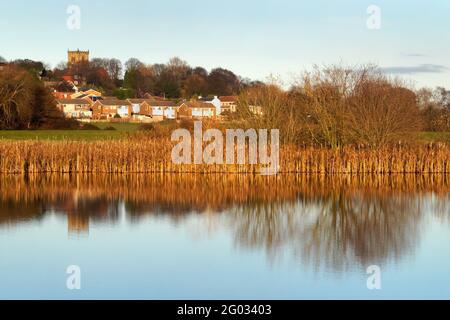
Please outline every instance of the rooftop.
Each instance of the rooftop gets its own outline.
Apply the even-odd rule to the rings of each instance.
[[[57,99],[57,102],[60,104],[91,104],[89,100],[85,99]]]
[[[130,105],[130,102],[126,100],[112,99],[107,99],[103,100],[96,100],[99,102],[104,105],[115,106],[119,106]]]
[[[238,98],[237,96],[221,96],[220,95],[219,100],[221,100],[221,102],[237,102]]]

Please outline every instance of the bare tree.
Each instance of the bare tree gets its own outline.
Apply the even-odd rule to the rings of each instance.
[[[311,73],[305,73],[300,86],[306,97],[307,118],[304,119],[314,140],[334,148],[338,148],[350,143],[374,146],[382,145],[403,139],[420,129],[420,119],[415,94],[401,83],[389,79],[372,65],[358,67],[352,67],[332,66],[321,69],[317,68]]]
[[[279,129],[281,133],[281,140],[285,143],[294,143],[299,142],[298,139],[300,132],[303,128],[299,120],[299,114],[295,104],[295,100],[289,97],[287,93],[276,84],[274,83],[267,85],[253,87],[243,91],[238,100],[238,112],[239,116],[243,121],[246,126],[254,128],[275,129]]]
[[[135,71],[142,67],[144,65],[141,61],[136,58],[131,58],[125,63],[126,71],[128,72]]]
[[[375,147],[406,139],[420,130],[421,127],[420,122],[419,109],[416,102],[416,96],[413,92],[399,85],[388,82],[386,79],[381,78],[377,79],[370,79],[360,84],[348,101],[349,107],[348,122],[346,126],[352,141]]]
[[[121,61],[113,58],[114,59],[109,59],[107,64],[106,69],[111,78],[111,79],[116,80],[120,79],[122,77],[122,73],[123,67]]]

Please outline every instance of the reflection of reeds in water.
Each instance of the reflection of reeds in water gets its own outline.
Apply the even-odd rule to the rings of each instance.
[[[23,203],[31,202],[35,200],[44,200],[48,203],[52,203],[62,198],[74,198],[85,201],[115,201],[120,199],[137,207],[141,204],[165,206],[172,211],[202,211],[208,208],[217,211],[239,204],[267,203],[293,201],[297,199],[309,200],[326,198],[336,190],[348,194],[363,190],[367,193],[383,194],[432,192],[438,194],[448,194],[450,190],[450,177],[445,175],[342,175],[332,177],[323,175],[281,175],[277,176],[241,175],[181,175],[176,174],[168,175],[159,174],[149,175],[87,175],[31,175],[27,176],[15,175],[0,176],[0,198],[3,202],[7,200]]]
[[[259,167],[251,165],[174,165],[171,160],[172,143],[166,139],[143,139],[133,139],[89,142],[69,141],[0,141],[0,172],[7,173],[151,173],[259,173]],[[283,146],[280,152],[280,170],[285,173],[324,173],[328,174],[343,173],[355,174],[360,173],[450,173],[450,148],[446,145],[436,145],[432,146],[418,146],[371,149],[359,149],[350,147],[334,150],[323,148],[306,148]]]
[[[0,224],[17,223],[23,220],[41,218],[49,208],[68,215],[68,222],[72,232],[86,231],[90,221],[117,222],[119,201],[125,203],[128,217],[134,220],[151,215],[163,215],[171,218],[173,222],[181,221],[191,213],[201,214],[208,212],[206,220],[222,227],[231,228],[238,245],[253,249],[262,248],[274,256],[288,246],[304,260],[319,266],[324,264],[336,268],[343,268],[353,263],[366,264],[381,264],[390,258],[398,258],[413,248],[419,237],[418,229],[424,213],[424,201],[431,193],[436,197],[434,212],[441,218],[449,217],[450,177],[445,175],[338,175],[334,177],[323,175],[283,175],[272,177],[244,175],[87,175],[14,175],[2,176],[0,182]]]

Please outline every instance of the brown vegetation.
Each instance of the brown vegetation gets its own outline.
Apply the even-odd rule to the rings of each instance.
[[[201,215],[199,227],[207,233],[223,227],[231,231],[237,246],[252,250],[265,250],[272,259],[282,252],[291,252],[304,262],[334,268],[342,268],[357,263],[366,266],[374,262],[381,263],[387,259],[400,258],[413,250],[415,245],[419,241],[421,224],[431,214],[440,219],[449,219],[449,201],[450,183],[449,176],[441,175],[340,175],[336,177],[321,175],[284,175],[273,177],[246,175],[87,175],[4,175],[0,181],[0,225],[41,219],[48,213],[67,216],[68,230],[72,233],[89,232],[90,225],[102,223],[114,224],[123,221],[119,208],[125,202],[126,219],[135,221],[153,216],[163,216],[175,225],[194,215]],[[279,250],[288,246],[290,250]]]
[[[69,173],[226,173],[259,173],[260,166],[256,165],[174,165],[171,160],[171,152],[174,144],[166,138],[144,138],[138,139],[132,138],[123,140],[86,142],[72,141],[0,141],[0,173],[41,173],[46,172]],[[355,174],[368,173],[390,174],[395,173],[439,173],[446,174],[450,173],[450,147],[438,144],[422,146],[388,146],[375,149],[367,148],[346,147],[339,149],[320,148],[312,147],[282,146],[280,153],[280,166],[281,172],[290,173],[319,173],[326,174],[349,173]]]
[[[48,128],[59,128],[78,127],[77,123],[66,120],[61,112],[57,110],[55,101],[51,93],[38,78],[37,75],[19,67],[13,65],[5,68],[0,74],[0,130],[9,129],[25,129]]]
[[[355,67],[350,68],[337,66],[332,66],[321,69],[317,68],[312,73],[306,73],[298,84],[292,88],[290,92],[286,92],[274,84],[252,88],[246,91],[241,95],[238,109],[243,123],[259,128],[280,128],[283,142],[302,144],[306,143],[337,148],[348,145],[362,145],[372,147],[377,147],[412,140],[421,128],[421,121],[415,93],[407,88],[400,82],[389,79],[376,68],[371,66]],[[258,106],[262,109],[260,114],[255,114],[251,111],[253,106]]]

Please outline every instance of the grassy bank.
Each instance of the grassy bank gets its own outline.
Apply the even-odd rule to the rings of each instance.
[[[450,143],[450,132],[423,132],[419,134],[419,139],[428,142],[439,142]]]
[[[167,138],[155,138],[151,139],[143,137],[139,139],[126,139],[112,140],[107,142],[101,141],[20,141],[4,140],[0,142],[0,173],[42,173],[46,172],[65,173],[222,173],[260,173],[258,165],[174,165],[171,160],[172,143]],[[333,174],[347,173],[354,174],[370,173],[379,174],[406,173],[433,173],[450,174],[450,146],[442,144],[424,145],[371,149],[347,147],[340,149],[316,148],[310,147],[304,148],[289,146],[282,147],[280,151],[280,169],[282,173],[310,173]]]
[[[89,123],[99,129],[97,130],[0,130],[0,140],[36,140],[79,141],[116,140],[126,138],[138,132],[142,125],[137,123],[120,123],[98,122]],[[412,139],[423,143],[440,142],[450,144],[450,132],[420,132]],[[164,122],[152,124],[156,132],[163,136],[169,136],[172,131],[180,126],[172,121],[164,121]],[[227,127],[233,128],[236,127],[236,123],[229,123],[223,126],[217,126],[223,130]],[[238,128],[243,126],[237,123]]]
[[[98,122],[90,123],[99,129],[97,130],[12,130],[8,131],[4,130],[0,131],[0,140],[55,140],[62,141],[60,140],[77,141],[86,141],[119,139],[124,138],[138,130],[140,124],[130,123],[120,123]]]

